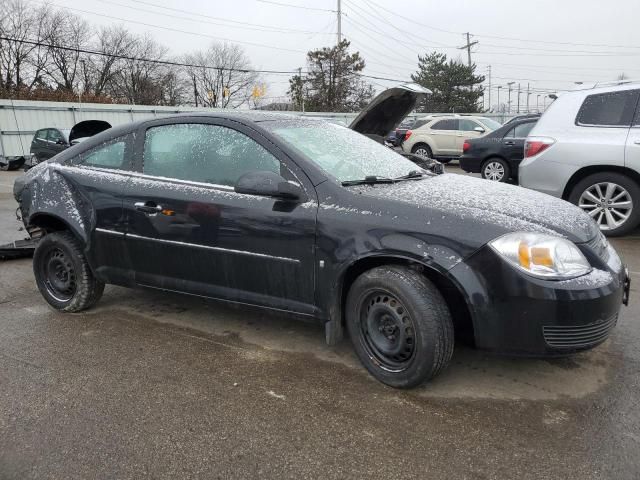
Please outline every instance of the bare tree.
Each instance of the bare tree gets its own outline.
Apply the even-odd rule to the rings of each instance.
[[[205,51],[197,51],[185,57],[185,62],[196,66],[185,68],[193,95],[193,100],[196,106],[215,107],[231,107],[236,108],[249,101],[258,80],[258,74],[251,71],[251,64],[242,47],[232,44],[215,42]]]
[[[46,53],[43,48],[36,44],[48,36],[51,12],[48,6],[34,8],[23,0],[0,0],[0,35],[12,40],[0,40],[0,87],[7,89],[18,89],[29,90],[40,77],[46,61]]]
[[[126,56],[131,56],[134,52],[138,40],[133,36],[122,26],[101,27],[91,50],[104,55],[87,55],[86,61],[82,65],[83,94],[91,94],[95,96],[100,96],[107,92],[110,85],[115,77],[120,74],[125,66],[125,62],[119,57]]]
[[[50,31],[47,42],[53,46],[49,50],[49,56],[50,62],[47,67],[47,73],[59,89],[74,91],[80,77],[81,60],[84,59],[84,54],[79,50],[86,50],[90,44],[91,36],[91,28],[85,20],[64,10],[58,10],[54,13],[52,22],[54,26]]]

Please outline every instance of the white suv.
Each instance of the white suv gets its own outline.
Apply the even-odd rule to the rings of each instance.
[[[640,97],[640,84],[636,83],[572,91],[561,95],[547,110],[530,133],[525,143],[525,157],[519,168],[519,182],[521,186],[537,190],[569,201],[581,207],[591,215],[606,235],[613,236],[628,233],[640,223],[640,109],[638,105]]]
[[[464,140],[479,137],[501,127],[499,123],[489,118],[477,116],[464,116],[463,115],[435,115],[419,118],[411,129],[406,132],[402,148],[405,153],[412,153],[433,158],[445,163],[462,155]]]

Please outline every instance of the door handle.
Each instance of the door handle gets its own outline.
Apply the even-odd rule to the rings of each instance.
[[[512,141],[506,141],[505,140],[504,145],[508,145],[513,146],[515,143]]]
[[[135,204],[134,202],[134,206],[137,210],[150,214],[155,214],[162,211],[163,207],[152,202],[136,202]]]
[[[640,140],[636,140],[635,139],[634,144],[639,145],[640,145]]]

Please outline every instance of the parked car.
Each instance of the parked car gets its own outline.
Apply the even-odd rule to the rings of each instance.
[[[518,167],[524,155],[524,142],[529,132],[537,122],[537,118],[530,118],[508,123],[496,130],[482,137],[465,140],[463,146],[463,154],[460,158],[460,166],[464,171],[472,173],[481,173],[483,178],[490,180],[505,182],[513,178],[517,179],[518,173]]]
[[[46,128],[37,130],[33,137],[30,149],[31,157],[24,164],[25,171],[43,161],[51,158],[59,153],[93,135],[111,127],[108,122],[97,120],[88,120],[77,123],[71,129],[51,128]]]
[[[391,386],[406,388],[422,384],[446,367],[453,355],[454,339],[468,333],[479,348],[528,355],[568,354],[595,346],[605,340],[615,325],[621,303],[628,301],[628,278],[618,256],[586,213],[566,202],[514,186],[457,175],[433,175],[388,148],[352,130],[325,122],[271,114],[212,112],[151,119],[109,129],[33,168],[16,182],[14,191],[26,229],[39,240],[33,260],[36,283],[45,300],[58,311],[79,312],[97,304],[106,284],[173,291],[293,313],[323,322],[329,344],[336,344],[346,327],[360,361],[375,378]],[[385,117],[365,119],[364,114],[354,127],[383,131]]]
[[[402,150],[407,153],[413,153],[433,158],[445,163],[458,158],[462,155],[462,148],[465,139],[480,137],[502,126],[497,122],[487,117],[450,115],[442,116],[425,117],[426,122],[422,125],[406,132],[404,141],[402,145]]]
[[[36,164],[44,160],[46,160],[54,156],[70,146],[69,141],[70,129],[48,128],[44,128],[36,131],[32,140],[31,145],[30,152]]]
[[[625,83],[620,85],[611,85],[573,91],[562,94],[547,110],[530,133],[525,145],[525,158],[520,165],[519,181],[522,186],[533,189],[570,201],[586,211],[595,220],[606,235],[615,236],[631,232],[640,222],[640,109],[637,105],[640,97],[640,83]]]

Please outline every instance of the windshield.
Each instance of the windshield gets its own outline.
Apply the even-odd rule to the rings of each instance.
[[[478,120],[491,130],[495,130],[503,126],[502,125],[502,124],[492,119],[484,117],[483,117],[478,119]]]
[[[329,174],[341,181],[359,180],[369,176],[385,178],[393,178],[405,175],[412,171],[420,169],[415,164],[387,147],[361,134],[347,128],[325,122],[307,122],[293,121],[289,122],[265,122],[261,125],[266,127],[274,134],[286,143],[300,152]]]

